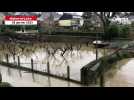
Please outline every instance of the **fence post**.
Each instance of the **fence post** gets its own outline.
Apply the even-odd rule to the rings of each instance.
[[[6,56],[6,62],[9,63],[9,57],[7,53]]]
[[[15,55],[16,54],[13,54],[14,64],[16,64],[15,57],[16,59]]]
[[[2,83],[2,74],[0,72],[0,83]]]
[[[104,83],[105,79],[104,81],[104,76],[103,73],[100,77],[100,87],[104,87],[105,81]]]
[[[18,66],[20,66],[20,57],[18,55]]]
[[[31,68],[33,71],[33,59],[31,59]]]
[[[50,65],[48,60],[47,65],[47,71],[49,75],[50,73]]]
[[[71,67],[67,66],[67,78],[69,81],[70,77],[70,68]]]

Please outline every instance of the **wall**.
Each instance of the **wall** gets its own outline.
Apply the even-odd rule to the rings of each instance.
[[[71,26],[71,20],[60,20],[59,22],[59,26]]]

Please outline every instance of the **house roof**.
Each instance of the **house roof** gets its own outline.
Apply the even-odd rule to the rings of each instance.
[[[134,15],[130,16],[127,18],[130,20],[134,20]]]
[[[58,19],[60,20],[64,20],[73,19],[73,16],[71,14],[65,13]]]
[[[77,18],[79,19],[82,18],[81,16],[76,14],[77,13],[71,13],[73,14],[69,13],[63,13],[63,14],[60,18],[59,20],[67,20]]]

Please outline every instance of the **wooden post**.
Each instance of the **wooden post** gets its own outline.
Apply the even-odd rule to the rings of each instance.
[[[15,59],[15,54],[13,54],[14,64],[16,64]]]
[[[20,65],[20,57],[18,55],[18,68]]]
[[[34,73],[32,71],[32,77],[34,83],[35,81]]]
[[[9,63],[9,58],[7,53],[6,56],[6,62]]]
[[[18,55],[18,67],[20,67],[20,57]],[[21,78],[22,77],[21,70],[19,70],[19,74]]]
[[[96,60],[98,60],[98,33],[96,33]]]
[[[49,76],[48,77],[48,86],[51,87],[51,80]]]
[[[33,59],[31,59],[31,68],[33,71]]]
[[[94,84],[97,84],[97,79],[95,79],[94,82]]]
[[[47,71],[49,75],[50,73],[50,65],[48,60],[47,65]]]
[[[98,45],[96,41],[96,59],[97,61],[98,59],[98,46],[97,45]]]
[[[101,74],[100,79],[100,87],[104,87],[105,82],[104,81],[104,76],[105,75]]]
[[[70,77],[70,68],[71,67],[67,66],[67,78],[69,81]]]
[[[2,76],[0,72],[0,83],[2,83]]]

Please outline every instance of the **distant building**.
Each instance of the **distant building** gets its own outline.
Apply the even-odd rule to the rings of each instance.
[[[130,15],[132,16],[128,16],[128,19],[131,23],[134,22],[134,15]]]
[[[61,27],[69,27],[75,29],[77,29],[83,25],[83,20],[81,16],[80,15],[65,13],[63,13],[63,14],[60,18],[58,22],[58,25]]]

